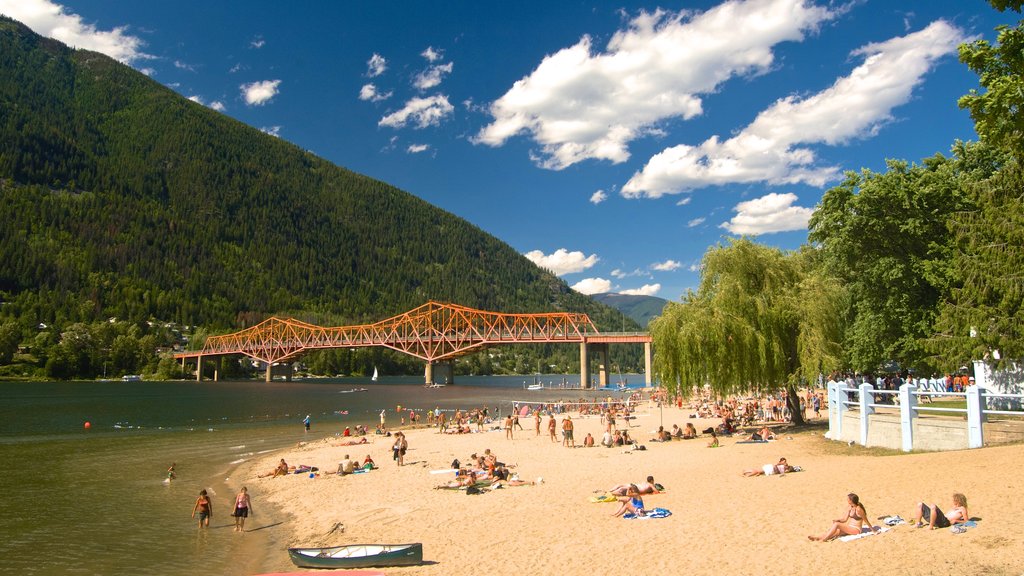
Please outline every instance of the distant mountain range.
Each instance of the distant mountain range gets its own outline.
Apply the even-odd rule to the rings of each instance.
[[[628,317],[634,320],[641,326],[646,328],[651,319],[661,314],[664,307],[669,301],[665,299],[651,296],[628,295],[615,293],[591,294],[591,298],[605,305],[615,308]]]

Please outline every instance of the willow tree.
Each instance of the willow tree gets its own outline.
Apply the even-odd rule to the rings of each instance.
[[[700,287],[686,294],[680,303],[670,303],[650,327],[656,348],[655,370],[661,379],[685,393],[694,387],[708,385],[715,392],[725,395],[769,392],[785,388],[795,423],[802,423],[797,388],[802,381],[813,381],[819,374],[836,369],[840,364],[840,339],[843,323],[844,291],[836,281],[818,273],[815,250],[784,252],[742,238],[712,248],[704,255]]]

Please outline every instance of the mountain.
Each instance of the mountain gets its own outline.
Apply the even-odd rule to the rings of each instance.
[[[641,326],[646,327],[651,319],[660,315],[668,300],[651,296],[630,295],[613,293],[591,294],[591,298],[600,303],[614,308],[635,321]]]
[[[313,322],[342,324],[378,320],[433,299],[496,311],[525,312],[568,310],[587,313],[603,329],[620,326],[621,314],[571,290],[562,280],[537,267],[506,244],[472,224],[385,183],[357,174],[187,99],[138,72],[103,55],[66,46],[36,34],[18,22],[0,16],[0,303],[0,317],[18,318],[23,325],[93,322],[113,317],[138,322],[152,318],[219,329],[246,327],[272,314],[290,314]]]

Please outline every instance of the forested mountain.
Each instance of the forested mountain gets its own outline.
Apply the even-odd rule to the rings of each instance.
[[[591,298],[601,303],[616,309],[635,321],[641,326],[646,327],[651,319],[660,315],[668,301],[662,298],[651,296],[633,295],[613,293],[591,294]]]
[[[379,320],[435,299],[491,310],[521,312],[566,310],[584,312],[606,329],[619,329],[621,314],[569,289],[563,281],[536,266],[506,244],[469,223],[385,183],[345,170],[297,147],[191,101],[109,57],[43,38],[17,22],[0,16],[0,302],[0,318],[27,329],[41,323],[58,326],[116,318],[133,322],[156,319],[223,330],[248,326],[272,314],[286,314],[315,322],[343,324]]]

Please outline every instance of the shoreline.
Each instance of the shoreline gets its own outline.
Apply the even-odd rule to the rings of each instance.
[[[962,566],[984,567],[991,574],[1019,574],[1018,554],[1008,551],[1024,547],[1024,537],[1004,529],[1015,521],[1015,513],[1004,504],[1017,498],[1016,468],[1024,463],[1024,446],[1000,446],[971,451],[891,454],[824,440],[821,426],[785,430],[779,440],[766,444],[738,444],[739,437],[722,438],[722,448],[706,448],[708,437],[659,443],[650,441],[659,424],[659,410],[644,402],[628,430],[647,450],[596,447],[571,449],[549,440],[544,417],[539,438],[529,417],[521,419],[524,429],[506,440],[504,430],[447,436],[420,425],[405,428],[409,443],[406,466],[397,467],[390,457],[391,438],[370,436],[368,445],[339,446],[343,437],[328,437],[268,454],[234,475],[256,491],[263,506],[274,505],[285,521],[261,568],[266,572],[295,570],[284,547],[366,543],[424,542],[424,565],[388,569],[389,574],[442,575],[472,564],[474,570],[606,573],[629,550],[631,573],[672,574],[682,566],[693,575],[728,570],[742,574],[785,565],[789,574],[819,574],[821,553],[853,570],[891,570],[898,558],[930,558],[929,562],[896,563],[902,573],[926,574]],[[811,543],[806,536],[824,531],[845,503],[846,492],[858,492],[873,523],[882,514],[899,514],[908,520],[916,501],[945,503],[954,490],[968,495],[971,515],[985,520],[964,534],[918,531],[906,525],[855,542]],[[489,448],[525,480],[543,479],[543,484],[506,488],[468,497],[465,492],[433,489],[454,477],[451,472],[431,474]],[[625,520],[611,517],[617,505],[588,501],[597,492],[621,483],[642,481],[649,473],[667,492],[645,497],[647,507],[664,507],[673,513],[666,519]],[[280,459],[320,467],[321,475],[256,479],[256,471],[270,469]],[[780,477],[744,478],[742,470],[758,468],[783,456],[805,470]],[[327,474],[346,453],[360,461],[369,452],[380,469],[342,477]],[[692,422],[700,431],[718,420],[689,418],[690,410],[664,407],[664,427]],[[599,441],[600,419],[570,413],[578,442],[589,432]],[[330,532],[340,522],[346,530]]]

